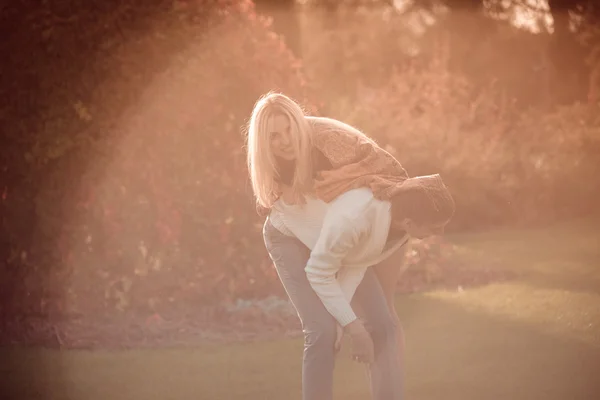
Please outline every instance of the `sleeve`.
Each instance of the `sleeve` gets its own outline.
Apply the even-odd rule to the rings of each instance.
[[[361,282],[366,272],[366,267],[364,268],[343,268],[339,270],[337,277],[338,282],[343,293],[348,302],[351,302],[354,295],[358,286]]]
[[[394,186],[408,178],[408,174],[397,159],[383,149],[368,137],[359,133],[353,133],[349,128],[345,130],[331,128],[318,130],[314,140],[314,145],[331,163],[334,169],[319,171],[315,180],[315,191],[318,197],[327,202],[333,201],[338,195],[354,188],[365,187],[370,188],[378,198],[388,199],[387,190],[390,186]]]
[[[366,144],[364,139],[357,135],[350,134],[347,132],[331,129],[323,129],[314,137],[314,145],[331,163],[334,168],[338,168],[353,164],[365,157],[365,153],[369,152],[371,143]]]
[[[357,318],[349,302],[358,284],[356,282],[358,276],[353,276],[352,279],[346,278],[342,281],[346,290],[346,294],[342,289],[340,283],[336,278],[336,273],[340,270],[342,261],[348,253],[357,243],[361,235],[361,224],[356,220],[346,215],[336,214],[330,218],[326,218],[318,240],[313,249],[305,269],[308,280],[327,310],[338,322],[341,326],[345,326]]]

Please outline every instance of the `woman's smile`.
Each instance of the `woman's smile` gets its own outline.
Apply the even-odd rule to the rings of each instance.
[[[271,118],[270,125],[270,132],[269,132],[271,144],[271,149],[274,154],[279,157],[286,160],[291,160],[295,158],[295,152],[292,143],[290,128],[290,122],[287,116],[279,114]]]

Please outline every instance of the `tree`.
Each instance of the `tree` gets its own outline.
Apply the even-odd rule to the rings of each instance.
[[[272,17],[273,21],[272,29],[277,33],[283,36],[285,42],[288,47],[297,57],[301,57],[301,36],[299,22],[297,17],[296,0],[254,0],[257,13]]]

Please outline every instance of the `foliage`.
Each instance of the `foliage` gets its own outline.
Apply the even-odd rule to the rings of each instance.
[[[405,165],[410,175],[440,172],[451,188],[457,203],[457,212],[452,223],[454,227],[478,227],[491,224],[540,221],[557,216],[573,215],[591,210],[590,200],[600,192],[597,182],[592,178],[600,166],[597,156],[600,127],[597,106],[593,104],[565,106],[550,113],[538,110],[519,112],[510,102],[502,103],[493,93],[493,86],[479,93],[468,80],[459,75],[450,72],[443,52],[439,58],[424,69],[409,68],[401,69],[391,76],[387,84],[378,89],[362,88],[355,99],[342,99],[334,108],[335,115],[358,126],[373,136]]]
[[[277,279],[269,264],[260,233],[260,222],[254,208],[244,162],[242,128],[255,100],[269,90],[281,90],[306,103],[307,88],[298,62],[269,28],[269,21],[257,16],[250,1],[179,2],[161,1],[130,12],[133,2],[108,11],[77,7],[70,26],[49,25],[48,46],[58,53],[68,52],[73,62],[92,66],[66,80],[69,84],[46,93],[46,102],[38,106],[40,123],[20,139],[4,139],[10,151],[20,151],[25,164],[4,157],[2,161],[19,172],[5,189],[3,205],[3,232],[7,245],[7,267],[2,269],[5,301],[3,311],[60,315],[94,315],[134,310],[148,313],[168,307],[185,308],[192,304],[220,301],[270,291]],[[86,33],[110,23],[112,29],[84,35],[79,42],[75,33],[89,12],[98,14],[98,26],[87,27]],[[63,62],[49,57],[46,61],[52,65],[39,71],[42,86],[58,84],[51,72]],[[77,59],[77,48],[96,47],[97,53],[89,60]],[[34,14],[46,22],[46,13],[34,9]],[[26,57],[27,47],[15,57]],[[136,20],[143,10],[150,14]],[[8,71],[19,77],[19,70]]]
[[[5,256],[0,271],[1,317],[22,313],[53,317],[139,315],[190,314],[200,304],[206,305],[283,293],[261,239],[261,220],[256,216],[244,162],[243,127],[255,99],[269,90],[281,90],[304,103],[329,107],[327,114],[363,128],[399,158],[412,175],[440,171],[458,199],[454,227],[479,227],[498,222],[545,218],[556,210],[581,211],[581,198],[600,194],[593,176],[598,167],[598,108],[593,104],[565,106],[551,113],[541,110],[522,112],[501,87],[509,80],[515,88],[535,73],[520,74],[527,64],[526,47],[521,48],[519,65],[497,70],[482,62],[481,71],[506,71],[501,80],[490,82],[457,72],[452,44],[429,36],[433,48],[423,57],[412,58],[411,40],[397,42],[398,28],[391,22],[363,37],[351,31],[367,21],[373,26],[368,18],[337,26],[329,35],[336,42],[309,41],[316,51],[305,56],[310,68],[304,68],[269,27],[269,21],[257,16],[250,1],[108,1],[101,7],[71,0],[35,6],[23,1],[4,7],[1,26],[14,38],[1,44],[2,52],[11,55],[0,68],[3,98],[15,99],[0,108],[0,127],[4,133],[0,148],[0,252]],[[454,248],[425,240],[410,254],[405,285],[437,283],[446,278]],[[385,49],[402,53],[402,60],[386,55]]]
[[[324,100],[326,113],[359,126],[367,133],[374,136],[400,159],[410,174],[441,172],[452,187],[458,207],[451,229],[482,228],[495,224],[540,222],[550,218],[589,210],[591,196],[598,192],[597,184],[589,186],[589,172],[600,167],[591,156],[595,147],[579,147],[573,144],[580,142],[596,142],[597,119],[591,118],[597,110],[598,69],[595,65],[595,25],[581,31],[584,48],[590,50],[588,64],[597,71],[591,74],[589,85],[561,75],[552,58],[557,45],[552,35],[531,33],[474,13],[439,13],[414,10],[400,14],[385,8],[342,9],[334,14],[322,13],[320,21],[306,18],[304,30],[310,35],[305,53],[307,69],[317,88],[323,88],[318,97]],[[577,103],[556,106],[571,96],[589,102],[585,106]],[[583,61],[571,56],[573,67],[586,69]],[[546,120],[544,130],[536,126],[536,119]],[[546,160],[543,167],[539,164],[540,156]],[[319,30],[319,23],[328,26]],[[561,157],[552,157],[558,151]]]
[[[595,104],[585,105],[575,104],[570,106],[560,107],[554,113],[529,112],[522,115],[511,134],[510,138],[512,151],[518,163],[515,167],[514,180],[520,179],[515,186],[513,198],[517,198],[518,206],[533,213],[537,211],[538,216],[554,212],[560,215],[593,212],[596,207],[595,200],[600,193],[597,174],[600,169],[600,112],[599,106]],[[523,132],[528,132],[527,140],[523,140]]]
[[[319,96],[325,96],[326,103],[332,98],[343,96],[357,97],[358,86],[384,87],[390,74],[396,68],[402,69],[411,66],[422,68],[439,57],[440,52],[448,51],[447,65],[449,72],[467,77],[477,92],[485,90],[493,83],[494,91],[486,93],[513,102],[520,108],[539,107],[551,108],[556,105],[585,100],[587,93],[586,79],[590,73],[583,60],[591,49],[589,45],[579,46],[573,38],[563,42],[544,31],[536,34],[514,26],[507,18],[516,12],[506,10],[504,17],[490,15],[476,0],[473,10],[467,12],[439,7],[428,7],[419,1],[398,9],[382,2],[371,7],[340,3],[335,12],[307,7],[303,21],[304,46],[303,53],[308,75],[327,89]],[[554,58],[562,54],[569,54],[568,60]]]

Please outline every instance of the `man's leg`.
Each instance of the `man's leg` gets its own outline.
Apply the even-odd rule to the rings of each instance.
[[[371,392],[374,400],[399,400],[403,398],[403,376],[402,361],[399,356],[400,352],[398,345],[398,326],[388,307],[384,294],[373,269],[369,268],[355,294],[355,301],[360,306],[367,328],[371,334],[373,340],[375,355],[375,360],[370,369]]]
[[[304,244],[294,237],[289,237],[284,235],[271,225],[267,218],[263,231],[263,235],[267,249],[274,263],[280,279],[301,321],[305,338],[302,374],[302,386],[303,400],[331,400],[333,396],[333,372],[335,360],[334,345],[336,334],[336,326],[334,318],[330,315],[319,298],[310,285],[304,269],[310,255],[310,251]]]
[[[404,246],[396,252],[390,257],[379,264],[373,267],[385,297],[390,312],[397,326],[397,337],[399,352],[400,361],[403,362],[405,341],[403,330],[395,308],[395,297],[397,284],[401,274],[406,268],[403,264],[404,255],[406,246]]]

